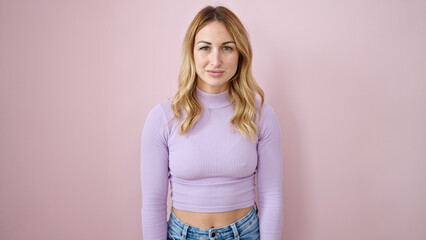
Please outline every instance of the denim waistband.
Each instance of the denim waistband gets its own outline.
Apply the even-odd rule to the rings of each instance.
[[[208,229],[198,228],[185,223],[178,219],[172,211],[170,215],[169,226],[175,230],[181,232],[184,237],[195,234],[200,235],[207,235],[211,238],[219,235],[223,236],[232,233],[238,240],[238,233],[251,225],[253,221],[257,220],[257,205],[255,204],[247,214],[235,222],[230,224],[226,226],[215,228]]]

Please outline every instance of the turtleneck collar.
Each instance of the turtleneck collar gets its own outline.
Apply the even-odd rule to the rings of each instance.
[[[197,97],[201,104],[205,106],[209,109],[213,109],[222,108],[231,105],[231,103],[228,97],[228,93],[227,90],[224,91],[216,94],[208,93],[196,87],[196,93]]]

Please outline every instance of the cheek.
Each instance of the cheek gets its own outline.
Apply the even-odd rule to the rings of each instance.
[[[238,64],[239,56],[238,54],[234,56],[232,56],[232,58],[230,60],[230,64],[235,68],[237,68]]]
[[[194,57],[195,65],[198,66],[202,67],[205,63],[204,63],[205,61],[203,57],[198,54],[194,54]]]

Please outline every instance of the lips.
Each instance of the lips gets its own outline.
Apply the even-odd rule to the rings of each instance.
[[[218,77],[224,73],[224,71],[220,70],[206,70],[206,71],[209,75],[214,77]]]

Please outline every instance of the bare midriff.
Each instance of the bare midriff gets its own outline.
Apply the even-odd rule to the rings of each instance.
[[[221,227],[226,226],[237,221],[246,215],[250,211],[252,207],[244,208],[225,212],[207,213],[193,212],[181,210],[177,209],[173,207],[172,210],[175,216],[181,221],[194,227],[205,229],[217,228]]]

